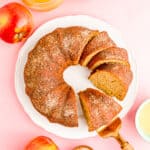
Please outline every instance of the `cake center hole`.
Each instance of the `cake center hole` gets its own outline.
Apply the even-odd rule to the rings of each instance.
[[[66,69],[63,74],[64,79],[75,91],[77,93],[80,91],[85,90],[85,89],[90,87],[93,88],[94,88],[94,87],[90,81],[89,82],[88,78],[91,72],[87,67],[83,67],[79,65],[74,65],[76,66],[71,66]]]

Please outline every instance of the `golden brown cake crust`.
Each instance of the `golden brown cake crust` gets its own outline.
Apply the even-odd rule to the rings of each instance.
[[[96,31],[90,30],[84,27],[78,26],[75,27],[61,28],[59,28],[57,29],[59,37],[59,42],[60,48],[61,48],[63,53],[66,57],[67,60],[70,60],[71,65],[79,64],[78,63],[84,48],[90,40],[98,34],[98,31]]]
[[[94,38],[88,43],[83,52],[80,60],[80,63],[82,66],[86,66],[89,62],[93,56],[94,56],[101,51],[107,49],[107,48],[116,46],[116,45],[109,36],[107,32],[103,31],[104,32],[101,32]]]
[[[30,98],[34,106],[37,110],[48,118],[51,122],[60,123],[66,126],[78,126],[77,106],[76,101],[75,95],[73,89],[67,84],[65,82],[63,78],[63,73],[66,68],[71,65],[77,64],[80,58],[80,56],[85,46],[90,39],[97,34],[97,31],[91,30],[86,28],[80,27],[74,26],[76,27],[59,28],[48,34],[40,39],[32,51],[30,51],[24,71],[25,89],[27,94]],[[53,105],[57,98],[57,105],[51,109],[49,105]]]
[[[96,56],[94,56],[88,65],[88,69],[89,68],[93,70],[99,66],[106,63],[118,63],[123,64],[129,66],[130,66],[128,60],[128,55],[126,50],[122,48],[116,47],[111,47],[107,49],[102,51],[103,52],[99,52]]]
[[[68,85],[64,83],[65,84],[63,84],[52,90],[50,94],[49,95],[49,99],[46,101],[47,103],[46,107],[50,105],[52,107],[53,107],[50,112],[50,108],[48,108],[49,112],[47,118],[52,122],[60,123],[66,126],[71,127],[78,126],[78,122],[77,107],[77,103],[76,99],[75,94],[72,88],[68,86]],[[57,102],[57,104],[54,108],[54,103],[55,105]]]
[[[103,93],[97,90],[90,88],[86,89],[86,90],[79,93],[80,100],[86,117],[88,124],[89,131],[92,131],[97,129],[101,127],[110,123],[114,117],[116,117],[120,111],[121,111],[122,107],[110,97]]]
[[[71,88],[73,87],[70,87],[68,92],[67,95],[67,96],[64,107],[63,108],[62,115],[64,119],[67,126],[78,126],[78,122],[77,119],[78,121],[77,108],[77,102],[75,94],[73,89]]]
[[[105,50],[111,47],[115,47],[116,45],[111,39],[107,33],[108,32],[99,32],[95,30],[91,30],[83,27],[75,26],[76,27],[59,28],[41,38],[36,45],[30,52],[25,66],[24,71],[25,90],[35,108],[42,114],[49,119],[50,122],[59,123],[66,126],[73,127],[78,126],[77,103],[76,97],[73,89],[64,81],[63,77],[63,73],[66,68],[71,65],[75,65],[79,63],[84,66],[86,66],[92,58],[94,56],[101,51],[103,51],[101,58],[111,57],[112,59],[113,54],[119,59],[127,60],[128,59],[125,51],[120,54],[119,56],[114,52],[114,48],[111,48],[109,54],[106,54]],[[89,89],[84,92],[80,92],[81,98],[81,102],[85,102],[90,111],[90,119],[91,123],[89,126],[89,130],[94,130],[110,121],[122,108],[109,97],[104,94],[93,90]],[[99,72],[103,70],[110,72],[121,78],[128,88],[131,78],[124,74],[127,73],[127,69],[119,67],[119,70],[115,69],[117,67],[103,66],[98,67]],[[91,95],[95,95],[94,100],[89,101],[86,97],[88,97],[87,91],[91,92]],[[114,105],[114,108],[110,108],[110,104]],[[112,111],[112,114],[108,114],[108,110]],[[101,120],[95,120],[99,117],[101,117]],[[97,107],[94,103],[98,103]],[[101,97],[98,102],[98,97]],[[104,109],[106,106],[106,110]],[[82,99],[83,94],[83,101]]]

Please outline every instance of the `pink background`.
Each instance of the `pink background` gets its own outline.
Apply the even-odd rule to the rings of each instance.
[[[32,11],[34,19],[35,25],[35,29],[41,24],[58,16],[61,16],[75,14],[86,14],[94,16],[107,22],[111,24],[122,32],[124,39],[128,46],[132,51],[137,63],[139,80],[139,87],[135,103],[132,108],[123,120],[123,126],[121,131],[122,135],[130,141],[133,145],[136,150],[150,150],[150,145],[141,138],[138,134],[136,130],[134,121],[135,119],[135,114],[138,107],[146,98],[150,98],[150,92],[148,92],[150,85],[150,69],[148,69],[150,64],[150,4],[149,0],[64,0],[64,3],[58,8],[52,11],[43,13]],[[14,87],[14,75],[15,65],[17,58],[18,53],[23,43],[15,44],[10,45],[0,40],[0,106],[0,150],[19,150],[24,149],[24,147],[29,140],[35,137],[40,135],[44,135],[52,138],[57,144],[61,150],[71,150],[74,146],[82,144],[86,144],[91,146],[96,150],[113,150],[120,150],[119,145],[115,141],[111,139],[103,140],[97,136],[90,138],[79,140],[70,140],[61,138],[49,133],[38,127],[32,122],[23,110],[22,107],[17,99]],[[11,2],[11,0],[4,0],[0,2],[0,6],[8,2]]]

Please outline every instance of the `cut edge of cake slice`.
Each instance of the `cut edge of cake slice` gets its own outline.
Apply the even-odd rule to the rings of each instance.
[[[101,51],[102,51],[110,47],[113,47],[117,45],[113,42],[113,41],[109,36],[107,32],[103,31],[101,32],[99,32],[99,34],[89,41],[84,49],[80,59],[80,61],[79,61],[82,66],[87,66],[87,65],[94,56]]]
[[[128,89],[131,83],[133,76],[133,74],[130,68],[127,66],[119,64],[115,63],[117,64],[106,64],[102,65],[96,69],[96,71],[91,73],[91,76],[90,74],[89,79],[93,84],[94,85],[110,96],[114,96],[115,97],[119,100],[124,100],[125,97],[128,91]]]
[[[129,61],[128,58],[128,54],[126,50],[122,48],[116,47],[111,47],[107,49],[106,49],[101,52],[100,51],[97,55],[92,58],[88,65],[88,68],[92,70],[93,70],[100,66],[101,65],[107,63],[105,64],[110,63],[117,63],[125,65],[130,67]]]
[[[119,114],[122,109],[121,105],[120,105],[114,100],[110,97],[104,93],[103,93],[98,90],[90,88],[89,88],[85,90],[80,92],[79,93],[80,102],[83,110],[84,115],[88,125],[88,129],[89,131],[93,131],[101,128],[101,129],[107,125],[113,120],[115,119],[118,114]]]

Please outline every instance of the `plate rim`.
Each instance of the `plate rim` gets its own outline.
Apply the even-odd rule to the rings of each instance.
[[[33,33],[25,42],[20,49],[20,51],[19,51],[15,67],[15,77],[14,75],[15,81],[14,79],[15,83],[15,90],[17,97],[17,98],[21,104],[23,108],[23,109],[27,115],[32,121],[34,124],[47,131],[58,136],[69,139],[79,139],[91,137],[96,136],[96,132],[92,132],[92,134],[87,136],[77,137],[69,137],[64,135],[60,136],[62,135],[56,133],[52,131],[50,131],[46,129],[35,121],[35,119],[30,116],[30,112],[27,110],[25,108],[23,103],[20,99],[20,97],[18,93],[17,87],[18,85],[17,86],[17,81],[16,77],[17,75],[17,71],[19,59],[22,53],[23,53],[22,50],[27,42],[30,41],[36,32],[41,29],[48,24],[55,21],[60,19],[64,19],[69,17],[73,18],[71,17],[87,17],[91,19],[98,20],[96,21],[103,22],[105,24],[110,25],[111,28],[114,29],[120,33],[117,29],[112,26],[104,21],[99,19],[92,16],[86,15],[71,15],[67,16],[57,17],[42,24],[37,28],[35,29]],[[135,89],[134,93],[135,92],[133,96],[134,98],[134,100],[132,100],[132,104],[130,104],[130,105],[126,111],[125,115],[127,114],[133,105],[135,101],[136,96],[138,87],[138,81],[137,70],[137,66],[134,58],[132,54],[132,51],[128,52],[129,54],[130,52],[130,57],[131,55],[133,61],[131,62],[134,62],[134,79],[136,82]],[[121,118],[123,118],[122,116]]]

